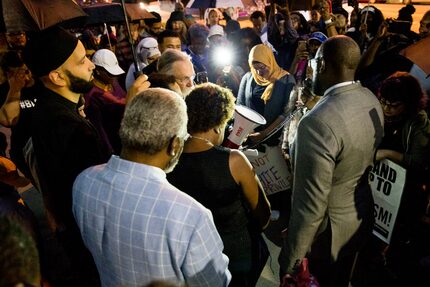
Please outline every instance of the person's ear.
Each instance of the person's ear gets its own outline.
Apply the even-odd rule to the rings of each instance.
[[[181,140],[178,136],[174,136],[171,140],[167,149],[167,152],[169,156],[173,157],[177,155],[180,152],[181,148]]]
[[[61,72],[56,70],[52,70],[48,75],[49,80],[54,84],[58,86],[65,86],[66,84],[65,75]]]
[[[213,129],[216,134],[220,134],[221,132],[221,127],[217,127]]]

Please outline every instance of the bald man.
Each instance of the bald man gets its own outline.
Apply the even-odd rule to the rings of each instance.
[[[352,39],[344,36],[337,36],[327,40],[319,49],[311,64],[313,71],[313,88],[315,93],[323,96],[316,106],[303,118],[299,124],[293,150],[294,179],[292,211],[287,234],[279,259],[282,274],[294,274],[295,268],[305,256],[309,258],[311,272],[316,276],[322,286],[347,286],[355,256],[365,238],[370,236],[373,224],[373,201],[367,178],[367,169],[372,163],[375,151],[383,136],[383,114],[378,100],[370,91],[354,80],[355,71],[360,58],[360,49]]]

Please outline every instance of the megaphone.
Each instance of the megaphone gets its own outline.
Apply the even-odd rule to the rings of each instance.
[[[235,149],[239,148],[239,147],[252,130],[258,126],[266,124],[266,119],[261,115],[253,110],[241,105],[235,105],[234,123],[233,130],[223,144],[224,147]]]

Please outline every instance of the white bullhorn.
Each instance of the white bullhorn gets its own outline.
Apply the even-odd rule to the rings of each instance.
[[[241,105],[236,105],[235,109],[234,120],[234,124],[233,129],[228,138],[224,141],[223,146],[236,149],[241,145],[244,140],[249,134],[250,132],[254,130],[257,126],[266,124],[265,118],[261,115],[253,110]]]

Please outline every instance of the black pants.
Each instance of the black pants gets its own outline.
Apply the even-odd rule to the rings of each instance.
[[[58,241],[64,249],[70,264],[71,276],[67,283],[63,283],[68,286],[101,286],[101,285],[97,269],[91,254],[85,246],[83,242],[78,227],[73,227],[56,232],[56,236]]]

